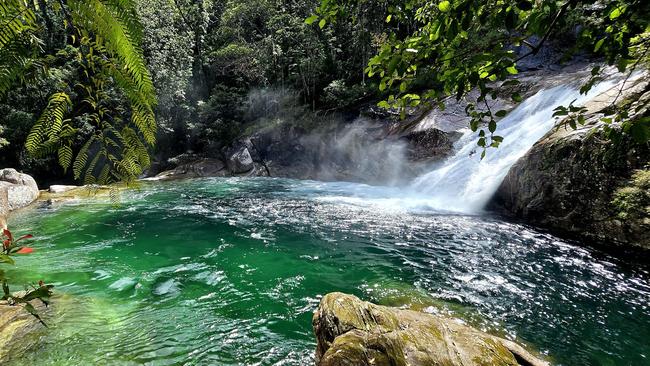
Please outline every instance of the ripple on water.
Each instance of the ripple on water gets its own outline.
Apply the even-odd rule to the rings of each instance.
[[[26,270],[8,272],[17,284],[39,277],[56,283],[57,291],[69,293],[70,304],[59,308],[39,352],[14,361],[16,365],[103,364],[189,364],[302,365],[313,363],[314,342],[311,327],[311,315],[322,295],[333,290],[353,293],[373,301],[454,316],[487,331],[530,344],[563,365],[648,364],[646,356],[650,354],[650,274],[642,264],[627,264],[600,252],[580,248],[530,228],[485,217],[453,215],[429,210],[419,198],[396,198],[390,189],[343,183],[304,182],[278,179],[212,179],[147,186],[124,195],[120,208],[100,201],[33,211],[17,216],[14,223],[38,236],[34,256],[22,257]]]

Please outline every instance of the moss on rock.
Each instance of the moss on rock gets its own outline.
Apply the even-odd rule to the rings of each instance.
[[[362,301],[355,296],[332,292],[324,297],[314,315],[313,324],[317,340],[317,348],[316,357],[318,366],[380,366],[461,365],[465,366],[494,365],[514,366],[519,365],[549,365],[514,343],[479,331],[453,319],[432,315],[410,310],[404,310],[377,305]]]

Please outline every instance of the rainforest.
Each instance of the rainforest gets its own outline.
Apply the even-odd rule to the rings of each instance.
[[[1,365],[313,365],[317,366],[540,365],[650,365],[650,4],[643,0],[378,0],[0,0],[0,354]]]

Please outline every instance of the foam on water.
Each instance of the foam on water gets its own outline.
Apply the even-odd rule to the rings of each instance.
[[[511,166],[521,157],[542,137],[555,126],[556,120],[552,117],[554,109],[559,105],[566,105],[575,100],[575,105],[581,105],[613,86],[614,82],[604,82],[595,87],[586,95],[581,95],[576,86],[564,85],[541,91],[526,100],[500,121],[496,134],[505,137],[504,141],[498,149],[490,149],[482,161],[476,143],[478,135],[468,130],[456,144],[457,152],[443,164],[418,177],[412,182],[410,189],[428,197],[431,205],[438,208],[466,213],[479,213],[498,188]]]

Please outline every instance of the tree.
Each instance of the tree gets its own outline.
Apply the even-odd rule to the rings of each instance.
[[[48,65],[60,58],[73,58],[78,68],[77,80],[71,85],[53,94],[43,112],[32,128],[27,138],[26,148],[32,155],[39,156],[57,153],[59,163],[65,170],[72,168],[76,179],[82,179],[86,183],[106,183],[118,181],[134,181],[150,163],[148,148],[154,145],[156,136],[156,124],[153,109],[156,104],[155,90],[141,50],[142,28],[136,12],[134,0],[6,0],[0,6],[0,59],[3,65],[0,69],[0,96],[6,93],[17,83],[31,83],[47,72]],[[47,53],[41,51],[43,24],[47,35],[52,38],[55,18],[59,23],[55,25],[64,31],[65,39],[62,46]],[[85,141],[75,154],[73,147],[75,139],[82,134]]]
[[[451,95],[459,99],[476,87],[480,92],[478,99],[468,106],[472,131],[479,131],[478,145],[484,148],[498,146],[503,138],[495,134],[498,125],[497,119],[506,115],[507,111],[491,111],[487,102],[488,98],[495,98],[499,92],[496,85],[507,86],[518,82],[508,76],[518,73],[517,62],[537,53],[548,40],[559,32],[580,28],[576,46],[570,52],[584,50],[603,57],[609,65],[616,65],[619,71],[631,74],[640,65],[648,62],[650,42],[650,2],[643,0],[614,0],[598,2],[575,0],[556,1],[506,0],[493,1],[475,0],[445,0],[438,2],[419,0],[381,0],[380,4],[385,8],[385,22],[390,25],[386,39],[378,53],[368,63],[366,70],[369,77],[377,77],[380,90],[388,94],[380,106],[398,108],[404,113],[407,107],[415,107],[424,102],[436,104],[444,108],[443,99]],[[355,15],[362,9],[378,6],[378,2],[359,0],[322,0],[315,13],[305,21],[323,28],[344,19],[355,21]],[[650,125],[647,119],[626,122],[627,112],[612,106],[612,116],[603,121],[617,120],[622,123],[622,128],[640,138],[650,138]],[[586,93],[594,83],[602,79],[602,68],[594,68],[592,78],[580,91]],[[528,51],[522,54],[514,52],[513,46],[526,46]],[[426,88],[418,88],[418,80],[427,79]],[[518,93],[512,93],[511,98],[517,102],[522,100]],[[565,106],[566,115],[575,110]],[[477,104],[485,105],[485,109],[478,109]],[[565,113],[561,107],[557,115]]]

